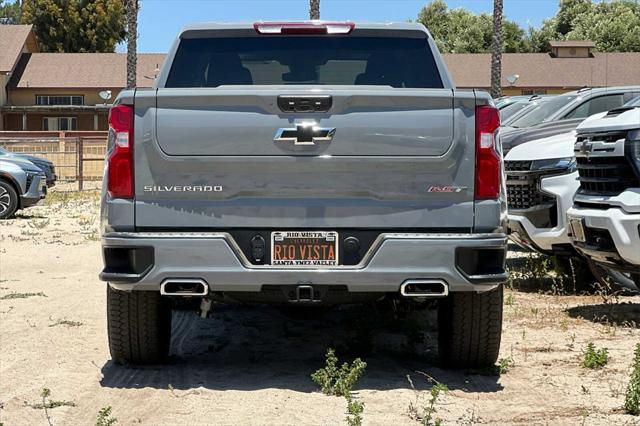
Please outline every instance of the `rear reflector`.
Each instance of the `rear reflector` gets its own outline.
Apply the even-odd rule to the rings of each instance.
[[[307,22],[260,22],[254,23],[254,28],[259,34],[284,35],[331,35],[348,34],[352,32],[355,27],[354,22],[334,22],[311,21]]]
[[[499,199],[501,181],[501,156],[496,147],[496,135],[497,131],[500,126],[500,118],[498,109],[492,106],[485,105],[476,107],[476,160],[475,199],[479,200],[486,199]]]
[[[107,177],[108,181],[107,188],[109,195],[113,198],[133,198],[134,193],[133,186],[133,137],[134,109],[132,106],[119,104],[111,108],[109,112],[109,141],[110,151],[107,158],[108,175]]]

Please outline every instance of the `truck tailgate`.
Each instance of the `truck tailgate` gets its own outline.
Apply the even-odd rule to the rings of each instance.
[[[155,130],[144,134],[135,148],[136,228],[199,228],[218,229],[243,227],[260,228],[359,228],[452,230],[473,227],[474,153],[473,91],[455,96],[451,89],[369,89],[301,88],[246,89],[245,88],[158,89],[156,94],[146,91],[139,104],[149,106],[137,109],[136,127]],[[284,113],[278,105],[279,96],[330,97],[332,105],[329,111],[320,113]]]

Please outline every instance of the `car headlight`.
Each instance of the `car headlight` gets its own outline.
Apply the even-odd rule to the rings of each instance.
[[[531,171],[551,171],[556,170],[563,173],[572,173],[577,170],[577,165],[575,157],[566,157],[560,158],[539,160],[535,160],[532,162]]]
[[[633,130],[628,133],[625,143],[625,154],[631,161],[635,165],[636,173],[640,179],[640,129],[637,130]]]

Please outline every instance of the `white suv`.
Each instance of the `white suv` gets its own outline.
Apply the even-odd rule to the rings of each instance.
[[[580,184],[575,197],[573,207],[568,210],[567,214],[571,230],[570,235],[574,245],[581,253],[597,263],[626,275],[627,280],[617,282],[635,290],[640,290],[640,107],[624,107],[601,114],[592,119],[581,124],[577,129],[577,140],[575,146],[575,153]]]

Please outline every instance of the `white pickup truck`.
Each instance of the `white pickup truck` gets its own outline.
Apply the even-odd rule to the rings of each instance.
[[[634,290],[640,290],[640,107],[629,106],[610,111],[580,125],[577,129],[577,140],[575,146],[575,153],[580,184],[574,199],[574,203],[567,213],[573,244],[582,254],[597,263],[618,272],[628,279],[616,279],[617,282]]]

